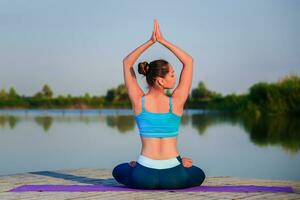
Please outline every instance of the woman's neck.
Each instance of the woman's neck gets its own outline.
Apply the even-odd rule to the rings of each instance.
[[[157,98],[162,98],[166,96],[164,92],[164,89],[162,88],[152,87],[148,90],[150,91],[146,94],[152,95],[150,96],[155,96]]]

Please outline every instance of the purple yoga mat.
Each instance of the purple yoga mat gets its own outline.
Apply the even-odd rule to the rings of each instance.
[[[94,185],[53,185],[48,184],[44,185],[23,185],[12,189],[7,192],[67,192],[86,192],[97,191],[102,192],[111,191],[109,192],[128,191],[138,192],[147,191],[159,191],[182,192],[283,192],[294,193],[292,187],[288,186],[266,186],[244,185],[238,186],[234,185],[218,186],[204,186],[204,185],[193,187],[182,189],[136,189],[129,188],[125,186],[116,186]]]

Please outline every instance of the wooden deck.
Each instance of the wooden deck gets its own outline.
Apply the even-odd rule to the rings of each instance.
[[[153,192],[71,192],[7,192],[16,187],[27,184],[87,184],[104,183],[110,185],[119,185],[114,179],[111,174],[111,170],[107,169],[101,169],[82,168],[78,169],[66,170],[22,173],[0,176],[0,200],[13,199],[53,199],[57,200],[64,199],[144,199],[186,199],[184,200],[191,199],[300,199],[300,181],[292,181],[274,180],[245,178],[222,176],[207,176],[203,184],[202,185],[212,186],[237,185],[252,185],[275,186],[290,186],[294,189],[295,193],[286,193],[280,192],[273,193],[267,192],[245,193],[223,192]]]

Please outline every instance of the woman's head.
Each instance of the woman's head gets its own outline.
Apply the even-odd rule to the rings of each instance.
[[[159,60],[155,60],[149,63],[145,61],[138,64],[138,72],[146,76],[146,80],[148,84],[149,87],[153,87],[157,86],[162,88],[165,89],[169,89],[174,87],[176,80],[175,74],[172,66],[166,60],[160,59]]]

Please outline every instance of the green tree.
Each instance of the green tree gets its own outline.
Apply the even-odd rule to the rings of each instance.
[[[5,89],[1,89],[0,94],[0,99],[4,99],[7,98],[8,94],[7,96],[7,93]]]
[[[211,99],[222,95],[215,92],[211,91],[208,89],[206,87],[203,81],[201,81],[197,84],[199,85],[194,89],[192,91],[191,95],[192,99],[198,100],[202,99],[207,100],[211,100]]]
[[[53,94],[53,93],[50,87],[46,84],[45,84],[42,89],[43,90],[38,92],[33,96],[36,98],[52,98]]]
[[[52,98],[53,94],[53,93],[50,87],[49,87],[46,83],[43,87],[42,91],[44,96],[48,98]]]
[[[38,92],[36,93],[35,93],[33,97],[36,98],[43,98],[44,96],[42,92]]]
[[[90,99],[91,97],[89,93],[87,91],[84,95],[85,100],[86,99]]]
[[[110,102],[112,102],[115,98],[115,90],[113,89],[109,89],[106,94],[105,99],[105,101]]]
[[[124,84],[120,84],[120,86],[119,84],[115,92],[116,96],[116,101],[128,101],[129,99],[128,100],[128,95],[126,87]]]
[[[170,89],[167,89],[165,93],[167,96],[171,96],[172,93],[171,93]]]
[[[8,96],[10,99],[14,99],[18,97],[19,96],[13,87],[11,87],[9,91]]]

